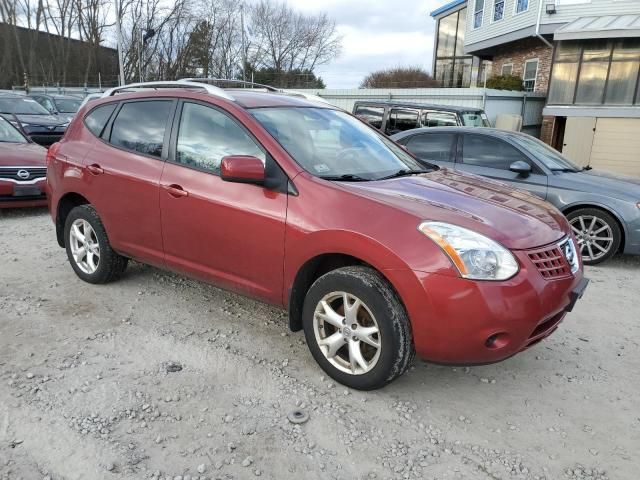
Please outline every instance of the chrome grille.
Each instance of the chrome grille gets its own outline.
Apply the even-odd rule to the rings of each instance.
[[[46,177],[46,167],[32,167],[0,167],[0,180],[11,180],[19,182],[28,182],[38,178],[42,178]]]

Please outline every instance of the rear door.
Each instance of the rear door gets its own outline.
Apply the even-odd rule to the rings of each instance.
[[[405,145],[408,150],[421,160],[444,167],[453,169],[455,167],[456,139],[457,135],[453,133],[420,133],[409,137],[408,139],[404,139],[400,142]]]
[[[399,108],[395,107],[390,109],[385,129],[385,133],[388,135],[392,135],[403,131],[413,129],[419,127],[419,110],[406,108]]]
[[[454,126],[458,126],[458,121],[457,116],[454,112],[432,111],[426,111],[422,113],[422,125],[425,127],[433,127]]]
[[[169,130],[168,125],[176,103],[171,99],[155,99],[149,100],[135,100],[122,103],[109,123],[101,133],[102,141],[96,141],[95,146],[85,159],[83,173],[90,197],[104,223],[112,245],[117,250],[147,263],[163,265],[163,255],[159,200],[159,182],[167,152]],[[93,128],[87,121],[88,129]]]
[[[523,189],[544,199],[547,194],[547,177],[534,163],[515,147],[501,139],[486,135],[470,134],[462,134],[462,153],[456,165],[457,170],[483,176],[506,183],[515,188]],[[519,175],[509,169],[511,164],[517,161],[523,161],[532,166],[532,172],[527,176]]]
[[[267,170],[279,167],[247,130],[227,112],[210,105],[184,100],[176,118],[170,157],[162,174],[160,197],[163,236],[166,264],[172,268],[273,303],[281,303],[284,260],[284,241],[287,201],[287,193],[267,189],[261,186],[223,181],[219,176],[221,159],[229,155],[251,155],[265,161]]]

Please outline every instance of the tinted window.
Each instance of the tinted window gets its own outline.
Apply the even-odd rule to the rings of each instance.
[[[125,103],[119,112],[113,124],[110,141],[114,145],[119,146],[145,154],[160,157],[162,153],[164,135],[168,117],[172,107],[172,101],[146,101]]]
[[[379,129],[382,127],[382,123],[384,111],[384,107],[357,106],[355,115],[364,120],[374,127]]]
[[[198,104],[185,103],[182,112],[177,142],[176,161],[181,164],[215,173],[219,172],[221,160],[226,156],[233,155],[248,155],[260,158],[265,163],[265,153],[243,129],[228,116],[215,109]]]
[[[452,113],[442,112],[428,112],[423,115],[423,125],[428,127],[451,126],[456,126],[457,122],[456,115]]]
[[[30,115],[49,115],[49,112],[32,98],[20,97],[11,97],[9,98],[0,98],[0,113],[8,113]]]
[[[387,126],[385,131],[389,134],[392,134],[411,129],[416,128],[418,121],[418,111],[405,109],[391,109]]]
[[[453,134],[425,134],[412,136],[406,145],[410,152],[411,152],[419,158],[426,161],[442,161],[453,162],[452,149],[453,141],[455,137]]]
[[[100,136],[108,120],[116,107],[116,104],[108,104],[96,108],[87,115],[85,117],[85,124],[90,131],[96,136]]]
[[[465,135],[463,147],[463,163],[471,165],[508,170],[512,162],[521,160],[530,163],[517,149],[501,140],[495,139],[487,136],[473,135]]]

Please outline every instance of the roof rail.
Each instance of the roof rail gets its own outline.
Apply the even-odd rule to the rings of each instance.
[[[170,81],[160,81],[150,82],[134,83],[112,88],[104,92],[103,97],[107,97],[115,95],[117,93],[129,90],[142,89],[153,89],[176,88],[195,88],[204,90],[209,94],[233,101],[236,100],[228,93],[218,87],[204,83],[190,81],[186,80]]]
[[[178,81],[198,82],[202,83],[207,82],[218,82],[223,83],[236,84],[242,86],[246,86],[262,88],[266,89],[272,92],[281,92],[281,90],[275,87],[263,84],[248,81],[232,79],[227,79],[208,77],[194,77],[190,78],[181,79]]]

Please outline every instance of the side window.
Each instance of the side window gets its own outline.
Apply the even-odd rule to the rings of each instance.
[[[423,116],[423,125],[427,127],[453,126],[457,126],[457,119],[455,114],[446,112],[426,112]]]
[[[172,101],[160,100],[158,101],[128,102],[123,104],[113,123],[110,139],[111,144],[148,155],[161,157],[166,126],[172,107]]]
[[[418,126],[418,117],[419,113],[415,110],[394,108],[390,110],[389,119],[387,123],[386,132],[388,134],[394,134],[403,131],[415,128]]]
[[[372,126],[379,129],[382,127],[382,123],[384,111],[384,107],[362,106],[363,105],[356,107],[355,115],[360,118],[364,120]]]
[[[182,111],[178,134],[175,161],[186,166],[205,170],[218,175],[222,158],[231,155],[246,155],[255,156],[265,162],[265,153],[245,131],[242,127],[227,115],[213,108],[198,104],[190,103],[185,103]]]
[[[465,135],[463,145],[463,156],[462,160],[464,164],[507,170],[514,161],[524,161],[530,164],[526,157],[514,147],[501,140],[482,135]]]
[[[84,121],[87,128],[96,136],[100,137],[111,115],[116,108],[116,104],[114,103],[100,106],[92,110],[85,116]]]
[[[422,160],[429,161],[440,161],[453,162],[454,160],[452,153],[452,149],[455,135],[451,134],[424,134],[411,137],[406,145],[409,151]]]
[[[34,100],[37,100],[36,101],[50,112],[55,111],[53,103],[48,98],[42,97],[35,97]]]

